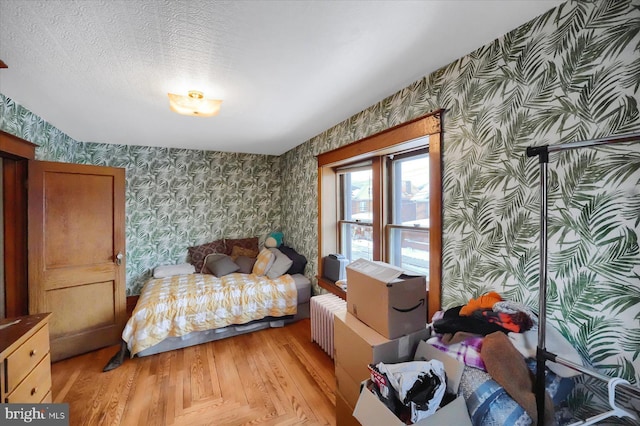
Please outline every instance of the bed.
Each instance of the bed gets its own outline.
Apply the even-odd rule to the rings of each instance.
[[[247,240],[232,240],[238,244],[220,253],[220,247],[209,244],[210,253],[196,253],[190,250],[194,273],[171,273],[166,276],[158,275],[145,283],[131,317],[126,324],[122,337],[130,356],[146,356],[234,336],[271,327],[279,327],[309,317],[309,303],[312,293],[311,281],[301,273],[306,265],[306,260],[289,247],[256,249],[257,239],[246,239],[251,241],[243,247],[237,242]]]
[[[309,316],[309,300],[311,296],[311,282],[302,274],[284,275],[274,280],[250,274],[233,273],[220,278],[207,274],[190,274],[150,280],[144,286],[137,305],[123,332],[123,337],[131,355],[145,356],[229,337],[270,327],[279,327]]]

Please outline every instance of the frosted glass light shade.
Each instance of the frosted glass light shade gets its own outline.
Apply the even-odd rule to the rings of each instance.
[[[219,112],[222,100],[204,98],[203,93],[198,91],[189,91],[188,95],[181,95],[170,93],[168,93],[170,109],[175,112],[184,115],[207,117],[215,116]]]

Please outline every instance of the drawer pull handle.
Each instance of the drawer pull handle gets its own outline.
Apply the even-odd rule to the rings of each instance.
[[[37,392],[37,387],[33,387],[35,388],[32,388],[31,392],[31,396],[35,395]]]
[[[32,349],[29,354],[31,358],[32,357],[36,355],[36,350],[34,349]]]

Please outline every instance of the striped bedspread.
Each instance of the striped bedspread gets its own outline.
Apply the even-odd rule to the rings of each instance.
[[[168,337],[179,337],[194,331],[201,331],[223,327],[234,324],[242,324],[269,316],[276,317],[295,314],[297,310],[297,288],[291,275],[285,275],[273,280],[263,276],[234,273],[220,278],[206,274],[189,274],[149,280],[143,288],[135,308],[122,334],[132,356],[139,352],[156,344]]]

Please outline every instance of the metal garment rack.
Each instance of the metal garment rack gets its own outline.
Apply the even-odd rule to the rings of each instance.
[[[549,153],[625,142],[640,142],[640,133],[631,133],[597,139],[573,142],[556,145],[534,146],[527,148],[526,153],[528,157],[538,156],[540,167],[540,263],[538,346],[536,356],[536,378],[535,389],[538,419],[537,426],[544,426],[545,398],[545,369],[547,360],[558,363],[608,383],[610,411],[570,425],[589,425],[612,416],[622,417],[627,416],[637,419],[635,415],[614,405],[616,387],[640,396],[640,388],[631,386],[627,380],[607,376],[564,359],[546,350],[546,307],[547,285],[547,240],[548,202],[547,195]]]

